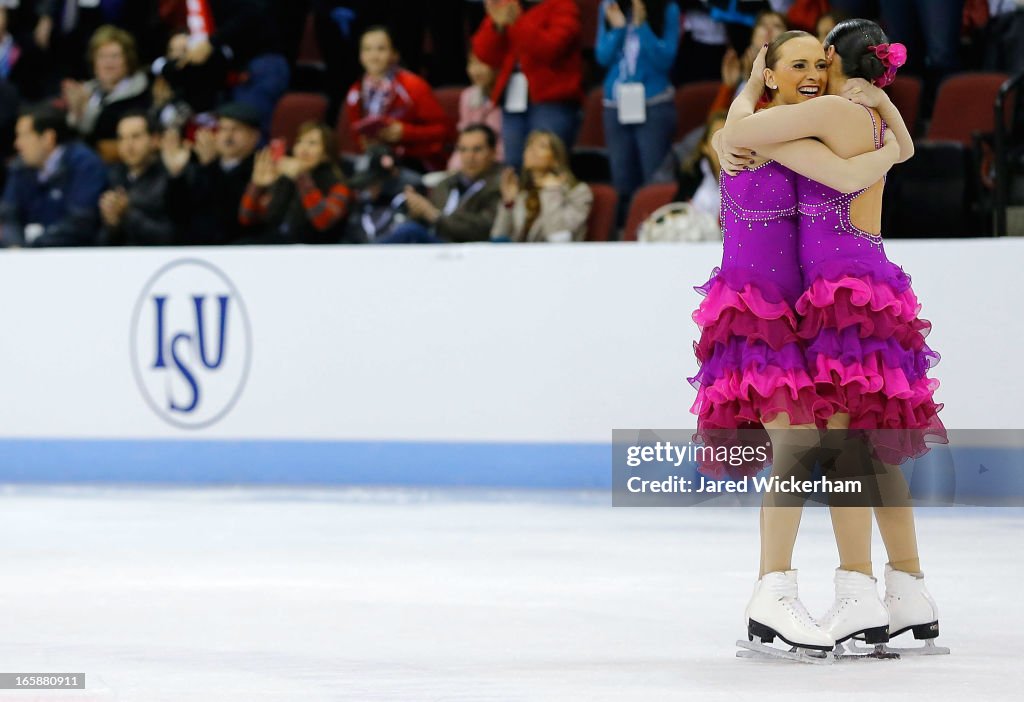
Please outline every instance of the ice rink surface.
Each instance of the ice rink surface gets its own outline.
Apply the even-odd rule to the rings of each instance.
[[[736,659],[733,642],[743,634],[742,613],[757,573],[757,510],[746,508],[611,508],[608,494],[405,490],[149,489],[8,487],[0,493],[0,532],[5,540],[1,595],[0,672],[79,672],[88,676],[85,692],[0,692],[0,700],[172,701],[233,702],[349,700],[902,700],[1019,700],[1024,674],[1020,656],[1024,619],[1021,597],[1024,515],[1021,510],[932,508],[918,513],[923,568],[941,611],[942,643],[953,650],[950,656],[821,666]],[[828,609],[837,557],[825,509],[807,510],[793,563],[800,571],[801,596],[814,615]],[[876,575],[886,560],[876,533]]]

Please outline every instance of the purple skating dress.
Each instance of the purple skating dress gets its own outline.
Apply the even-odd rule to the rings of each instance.
[[[721,216],[724,239],[723,261],[706,284],[695,289],[706,297],[692,316],[702,332],[694,347],[700,368],[690,382],[698,392],[690,411],[697,415],[697,441],[707,446],[725,448],[771,446],[761,422],[773,420],[780,412],[787,412],[793,424],[814,423],[814,388],[799,337],[794,305],[803,288],[797,253],[796,173],[776,162],[769,161],[754,170],[734,175],[721,174]],[[709,458],[698,462],[699,471],[714,478],[739,477],[756,473],[772,461],[769,448],[766,460],[745,461],[741,466]]]
[[[925,440],[947,444],[945,428],[937,415],[942,406],[932,400],[939,381],[927,378],[927,370],[938,362],[939,356],[924,343],[932,324],[918,317],[921,307],[912,289],[910,276],[886,258],[881,237],[858,229],[851,221],[851,203],[861,192],[844,194],[805,177],[798,175],[799,257],[805,288],[795,306],[799,321],[798,334],[804,342],[807,366],[816,385],[815,415],[820,427],[835,413],[850,413],[852,430],[864,430],[879,459],[888,464],[898,464],[927,452]],[[875,129],[875,147],[882,148],[885,124],[869,109]]]

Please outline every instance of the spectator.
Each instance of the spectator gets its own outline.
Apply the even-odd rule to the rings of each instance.
[[[410,220],[399,226],[388,236],[378,239],[378,243],[430,243],[486,241],[489,237],[500,199],[499,175],[500,169],[496,162],[497,135],[487,124],[473,124],[464,128],[460,134],[456,150],[460,160],[460,170],[443,181],[435,188],[430,198],[425,197],[408,185],[405,190],[406,202]]]
[[[948,75],[958,70],[960,66],[960,34],[964,0],[881,0],[880,4],[883,23],[892,42],[899,42],[906,45],[908,61],[903,71],[924,76],[923,115],[926,120],[930,115],[939,84]]]
[[[69,122],[85,140],[94,146],[105,161],[112,162],[117,158],[117,126],[121,116],[129,112],[147,108],[150,102],[146,75],[139,68],[135,42],[129,33],[110,25],[104,25],[94,33],[89,43],[89,61],[93,67],[94,79],[84,83],[68,79],[62,82],[62,91],[69,110]]]
[[[724,24],[731,48],[737,53],[743,50],[751,31],[756,25],[759,18],[766,12],[772,12],[779,15],[768,0],[707,0],[712,19],[716,20]]]
[[[717,222],[720,214],[720,191],[719,187],[720,165],[718,155],[711,144],[714,134],[724,127],[727,115],[725,112],[715,112],[708,116],[700,143],[680,165],[677,171],[677,191],[673,200],[679,202],[689,202],[698,213]]]
[[[256,155],[252,178],[241,202],[240,217],[242,224],[263,228],[249,239],[249,243],[275,244],[280,243],[326,244],[340,242],[344,233],[351,195],[337,161],[334,134],[325,124],[307,121],[299,127],[292,157],[276,159],[268,147]]]
[[[174,243],[177,229],[173,213],[181,213],[187,206],[187,202],[170,202],[169,174],[160,158],[160,134],[143,111],[126,113],[117,124],[117,148],[120,161],[109,169],[109,188],[98,201],[103,226],[100,232],[100,243],[107,245],[141,246],[146,245],[166,245]]]
[[[24,65],[22,61],[24,50],[11,31],[8,8],[0,4],[0,84],[15,86],[19,85],[18,75]]]
[[[731,47],[723,59],[721,69],[722,84],[710,111],[727,111],[736,95],[740,92],[745,84],[746,77],[750,74],[754,60],[764,44],[769,44],[788,29],[785,17],[779,13],[768,10],[757,15],[750,37],[750,41],[741,58]]]
[[[400,166],[394,153],[385,145],[378,144],[370,147],[366,156],[366,167],[351,178],[351,185],[355,193],[355,203],[350,217],[345,241],[353,243],[373,242],[392,233],[402,224],[410,219],[406,203],[408,187],[420,194],[424,194],[420,176],[414,172]]]
[[[219,76],[224,64],[230,70],[229,77],[232,101],[247,104],[254,108],[260,119],[259,126],[263,134],[268,133],[270,121],[276,104],[287,89],[290,78],[290,69],[281,51],[269,0],[190,0],[187,4],[188,24],[190,35],[187,51],[181,66],[204,67]]]
[[[103,163],[96,154],[83,144],[71,140],[65,112],[50,106],[42,106],[23,113],[17,122],[15,146],[18,156],[11,168],[0,207],[0,243],[4,246],[28,246],[35,247],[92,245],[95,240],[98,221],[97,203],[106,181]]]
[[[360,61],[365,71],[363,78],[351,87],[346,100],[348,121],[354,137],[365,145],[377,143],[389,145],[396,155],[420,169],[442,170],[446,162],[445,148],[453,140],[454,126],[425,81],[413,73],[397,66],[398,59],[388,30],[383,27],[371,27],[362,36],[360,42]]]
[[[472,39],[473,53],[499,73],[491,96],[494,102],[503,105],[502,135],[507,162],[514,168],[519,169],[527,134],[542,128],[554,132],[564,144],[572,144],[576,133],[579,109],[582,99],[582,63],[579,9],[576,0],[542,0],[524,11],[519,0],[485,0],[487,17]]]
[[[255,151],[260,139],[261,113],[247,103],[228,103],[219,110],[216,132],[207,128],[197,129],[194,150],[198,165],[193,169],[186,169],[179,177],[186,178],[192,204],[192,219],[188,244],[224,244],[244,240],[252,234],[252,230],[241,223],[239,217],[240,203],[252,177]]]
[[[181,101],[189,105],[192,112],[202,113],[214,110],[221,95],[226,81],[228,68],[227,57],[220,53],[215,53],[202,64],[191,63],[188,59],[190,40],[188,32],[183,30],[172,34],[167,43],[165,54],[153,62],[151,69],[154,76],[154,102],[162,102],[157,93],[170,93],[174,98],[168,97],[164,104]]]
[[[684,32],[677,55],[673,72],[673,83],[679,85],[690,82],[716,80],[719,74],[718,68],[727,49],[728,38],[724,24],[712,19],[706,6],[695,0],[680,0],[683,11],[682,28]]]
[[[510,167],[502,173],[500,186],[502,201],[491,231],[491,240],[508,240],[520,242],[557,242],[580,241],[586,237],[586,225],[593,201],[592,192],[586,184],[577,181],[569,168],[566,146],[554,132],[537,130],[529,135],[525,149],[522,183]]]
[[[468,57],[466,70],[472,84],[460,93],[458,130],[461,132],[471,125],[485,124],[491,128],[496,135],[500,135],[502,122],[501,111],[491,99],[495,76],[493,69],[470,52]],[[457,148],[449,160],[448,171],[458,171],[460,167],[460,158]],[[503,146],[499,138],[496,144],[495,158],[500,162],[503,158]]]
[[[820,41],[824,43],[825,39],[834,27],[845,18],[840,13],[834,12],[828,12],[820,16],[815,25],[815,34]]]
[[[609,154],[612,181],[619,194],[618,222],[623,220],[633,193],[653,175],[671,146],[676,127],[676,110],[670,76],[680,36],[680,12],[675,2],[663,0],[631,0],[627,16],[618,0],[605,0],[600,4],[596,58],[601,65],[609,68],[604,83],[604,132]]]

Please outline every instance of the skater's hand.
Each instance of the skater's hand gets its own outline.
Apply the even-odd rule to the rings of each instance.
[[[733,176],[745,170],[751,170],[764,163],[766,159],[758,157],[755,151],[738,147],[734,147],[726,142],[722,131],[718,131],[712,138],[712,145],[719,158],[721,171]]]
[[[876,108],[889,99],[886,93],[880,88],[861,78],[848,79],[843,88],[841,95],[855,103],[871,108]]]
[[[758,52],[753,61],[749,82],[754,86],[763,88],[765,83],[764,73],[766,68],[766,56],[768,45],[764,44]]]

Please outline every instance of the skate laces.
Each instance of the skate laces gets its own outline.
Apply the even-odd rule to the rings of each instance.
[[[779,600],[788,613],[799,623],[802,625],[808,626],[813,629],[819,629],[820,627],[805,607],[799,597],[783,596]]]

